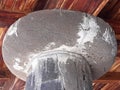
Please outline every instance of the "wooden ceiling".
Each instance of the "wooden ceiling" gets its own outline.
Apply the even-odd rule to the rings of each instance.
[[[5,33],[11,24],[21,17],[28,14],[29,13],[37,10],[50,9],[56,9],[54,8],[61,9],[65,9],[81,11],[89,13],[95,16],[98,16],[102,18],[112,26],[115,31],[116,36],[118,44],[118,54],[116,58],[116,61],[110,71],[100,78],[101,79],[96,80],[93,82],[94,90],[119,90],[120,86],[119,84],[120,82],[120,42],[120,0],[0,0],[0,51],[1,49],[2,41]],[[25,82],[22,81],[11,74],[5,65],[3,61],[1,51],[0,52],[0,90],[8,90],[11,88],[12,88],[11,90],[23,90],[24,88]]]

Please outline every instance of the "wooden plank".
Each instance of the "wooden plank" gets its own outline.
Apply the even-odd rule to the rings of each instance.
[[[112,20],[110,20],[106,19],[105,21],[109,23],[115,32],[116,35],[120,34],[120,21]]]
[[[116,3],[116,4],[112,10],[110,15],[108,15],[112,18],[110,19],[117,20],[119,21],[120,19],[120,15],[119,17],[120,13],[119,10],[120,12],[120,0]]]
[[[100,13],[99,16],[103,18],[108,19],[118,20],[119,22],[120,18],[120,11],[119,13],[120,7],[120,0],[110,0],[104,8]]]
[[[99,83],[97,82],[102,83],[112,83],[117,82],[115,83],[120,82],[120,57],[116,57],[116,59],[115,63],[114,63],[109,71],[110,72],[108,72],[101,77],[97,80],[94,81],[94,83]]]
[[[95,82],[93,85],[94,89],[92,90],[119,90],[120,88],[120,83],[119,85],[120,81],[115,82],[113,81],[112,81],[108,83],[109,82],[105,82],[101,81],[103,82]]]
[[[0,11],[0,27],[5,27],[10,25],[14,22],[19,18],[25,15],[24,13],[18,13],[12,12]]]
[[[9,79],[10,78],[0,78],[0,87],[2,88],[4,85]]]
[[[0,3],[0,10],[11,12],[18,12],[27,13],[32,11],[38,0],[1,0]]]
[[[59,8],[59,9],[69,9],[69,10],[77,10],[77,11],[83,11],[83,12],[86,12],[91,14],[97,15],[109,0],[46,0],[43,2],[43,0],[41,0],[41,2],[39,1],[39,4],[37,3],[37,6],[35,8],[37,7],[37,10],[38,10],[38,8],[40,8],[41,9],[42,8],[41,5],[43,5],[43,4],[41,4],[43,2],[44,3],[44,6],[43,6],[44,9],[54,9],[54,8],[57,8],[57,9]],[[38,5],[39,7],[37,7]],[[99,8],[99,9],[98,9]],[[35,10],[36,10],[36,9]]]
[[[105,83],[93,83],[93,88],[94,86],[93,90],[101,90],[101,88],[102,88],[107,84]]]
[[[120,81],[120,72],[109,72],[107,73],[98,79],[98,81],[104,81],[109,83],[109,82],[113,81],[117,82],[115,81]]]
[[[58,7],[61,2],[61,0],[46,0],[45,6],[43,6],[44,8],[42,9],[48,9],[59,8],[57,7],[56,7],[58,3]],[[42,3],[42,2],[41,1],[41,3]]]
[[[100,13],[100,12],[110,0],[103,0],[96,10],[94,11],[93,15],[96,16]]]
[[[25,82],[17,78],[13,75],[11,73],[11,78],[5,82],[5,83],[2,88],[4,89],[2,90],[24,90]]]

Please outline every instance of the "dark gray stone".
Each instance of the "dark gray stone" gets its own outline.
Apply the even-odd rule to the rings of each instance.
[[[108,70],[111,66],[113,64],[117,49],[116,41],[114,33],[109,25],[101,19],[85,13],[75,11],[63,10],[42,10],[44,11],[39,11],[31,13],[26,16],[21,18],[12,25],[11,26],[7,32],[3,41],[2,50],[2,52],[5,63],[12,73],[21,79],[26,81],[27,76],[28,78],[27,83],[29,88],[29,80],[31,80],[31,73],[33,77],[37,77],[37,79],[33,80],[38,86],[43,88],[43,90],[52,86],[55,88],[58,87],[64,86],[65,90],[85,90],[80,88],[91,86],[89,83],[89,81],[91,82],[90,78],[96,79],[108,71]],[[73,53],[79,54],[79,55],[84,57],[84,60],[83,58],[79,60],[77,59],[70,59],[65,56],[62,54],[59,56],[60,60],[58,61],[54,61],[54,63],[52,58],[48,57],[49,59],[45,60],[45,57],[49,54],[53,53],[53,51],[57,58],[58,53]],[[54,86],[55,80],[60,76],[65,78],[64,82],[65,82],[65,85],[61,85],[64,83],[62,82],[58,82]],[[84,83],[89,86],[84,86],[82,87],[80,83]],[[92,75],[88,74],[87,74],[91,69]],[[81,64],[80,60],[86,62],[82,64]],[[59,63],[59,68],[56,68],[58,63]],[[50,72],[45,72],[46,68]],[[81,71],[85,71],[86,75],[82,75],[85,73]],[[88,88],[84,89],[87,90],[91,90]],[[82,80],[84,80],[80,82],[76,81]],[[47,84],[43,84],[44,81]],[[34,84],[33,87],[37,87]],[[60,64],[61,61],[64,63]],[[46,64],[45,63],[44,65],[45,61],[47,61]],[[43,58],[41,61],[41,57]],[[68,63],[70,64],[66,64],[66,62]],[[51,81],[50,82],[46,82],[47,81]],[[65,61],[66,59],[67,58],[67,61]],[[72,54],[71,55],[68,56],[72,56]],[[37,84],[40,83],[39,85]]]
[[[48,54],[42,55],[44,56],[39,55],[34,58],[35,61],[37,58],[37,63],[35,68],[33,68],[31,73],[29,75],[26,82],[26,90],[92,90],[92,80],[91,71],[88,62],[80,55],[73,53],[65,52],[67,53],[63,52],[59,51],[61,52],[56,52]]]

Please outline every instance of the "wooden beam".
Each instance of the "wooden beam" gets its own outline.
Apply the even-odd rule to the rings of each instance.
[[[44,0],[46,1],[41,0],[40,2],[39,0],[39,5],[37,2],[37,6],[35,8],[37,7],[37,11],[39,9],[56,9],[54,8],[61,9],[66,9],[80,11],[86,12],[92,14],[96,16],[106,4],[109,0]],[[40,4],[43,2],[44,4]],[[42,5],[42,7],[40,6]]]
[[[100,12],[110,0],[103,0],[99,6],[98,7],[93,13],[94,16],[97,16]]]
[[[120,34],[120,21],[112,20],[110,20],[106,19],[108,20],[104,20],[109,23],[113,29],[115,31],[116,35]]]
[[[0,78],[0,90],[3,90],[3,87],[5,84],[9,79],[10,78]]]
[[[0,11],[0,27],[8,26],[12,24],[14,22],[19,18],[25,15],[24,13],[18,13],[12,12]]]
[[[24,13],[27,13],[33,11],[33,9],[36,4],[38,0],[1,0],[0,3],[0,10],[10,12],[17,12],[22,13],[20,12]]]
[[[120,82],[108,82],[110,83],[102,82],[97,82],[93,84],[94,89],[92,90],[119,90],[120,88],[120,83],[119,85]]]
[[[9,80],[6,81],[2,88],[4,88],[1,90],[24,90],[25,84],[25,82],[19,79],[13,75],[11,73],[11,78],[10,76]]]
[[[110,21],[110,19],[114,20],[118,20],[119,22],[120,18],[120,0],[109,0],[109,1],[104,8],[100,13],[99,16],[105,19],[109,19]]]

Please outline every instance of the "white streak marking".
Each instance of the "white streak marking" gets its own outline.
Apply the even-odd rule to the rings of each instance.
[[[12,36],[14,33],[18,38],[17,29],[20,19],[10,27],[7,33],[8,36]]]
[[[19,70],[23,70],[23,67],[18,64],[20,63],[15,62],[14,66],[13,64],[14,69]]]
[[[78,34],[79,38],[77,39],[77,43],[80,44],[84,45],[86,42],[91,42],[92,44],[95,37],[96,37],[100,27],[98,26],[95,20],[96,19],[85,17],[87,16],[84,16],[83,21],[83,23],[79,23],[81,24],[77,27],[79,27],[79,31]]]

